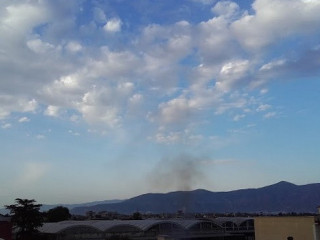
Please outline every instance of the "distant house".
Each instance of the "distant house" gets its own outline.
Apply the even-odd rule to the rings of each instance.
[[[0,239],[7,240],[12,240],[12,225],[10,221],[11,220],[10,217],[6,217],[0,214]]]

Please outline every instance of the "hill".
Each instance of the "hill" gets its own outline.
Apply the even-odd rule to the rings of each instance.
[[[44,212],[49,210],[50,209],[54,208],[58,206],[62,206],[66,207],[70,210],[74,208],[81,207],[88,207],[100,204],[118,203],[124,200],[104,200],[102,201],[97,201],[84,203],[76,204],[50,204],[52,205],[44,204],[42,205],[40,210]],[[3,208],[0,209],[0,214],[9,214],[9,212],[7,209]]]

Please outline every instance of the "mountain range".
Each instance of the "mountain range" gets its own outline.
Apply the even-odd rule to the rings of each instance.
[[[204,213],[208,212],[223,213],[238,212],[257,213],[261,212],[268,213],[286,212],[307,213],[315,213],[317,208],[320,204],[320,183],[309,184],[305,185],[297,185],[283,181],[272,185],[255,189],[244,189],[226,192],[213,192],[201,189],[190,191],[179,191],[167,193],[148,193],[119,202],[115,203],[100,204],[84,207],[82,206],[71,209],[71,213],[76,214],[84,214],[88,211],[92,211],[96,212],[103,211],[111,211],[121,213],[129,214],[137,211],[145,213],[174,213],[180,210],[191,213]]]
[[[201,189],[190,191],[178,191],[166,193],[149,193],[141,195],[125,200],[109,200],[92,202],[80,204],[67,204],[43,205],[41,210],[46,211],[57,206],[64,206],[68,208],[72,214],[83,215],[88,211],[92,211],[96,212],[103,211],[116,212],[126,214],[131,214],[137,211],[144,213],[174,213],[180,210],[191,213],[205,213],[209,212],[220,213],[233,213],[237,212],[258,213],[262,212],[265,213],[291,212],[302,213],[315,213],[317,208],[320,204],[320,183],[316,183],[304,185],[296,185],[282,180],[281,182],[265,187],[253,189],[244,189],[225,192],[213,192]],[[9,212],[5,209],[0,209],[0,213],[4,214]]]

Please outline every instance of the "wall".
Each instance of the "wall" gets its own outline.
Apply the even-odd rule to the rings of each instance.
[[[12,228],[11,223],[6,221],[0,221],[0,238],[4,239],[5,240],[11,240]]]
[[[254,219],[255,229],[255,240],[286,240],[290,237],[293,237],[293,240],[320,240],[320,239],[314,239],[314,227],[315,221],[314,217],[309,217],[298,216],[294,217],[257,217]]]

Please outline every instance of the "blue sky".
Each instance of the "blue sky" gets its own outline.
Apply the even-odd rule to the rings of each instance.
[[[214,191],[227,191],[242,188],[256,188],[284,180],[299,184],[319,182],[320,84],[319,78],[320,56],[320,2],[316,0],[266,0],[244,1],[188,0],[170,1],[128,0],[92,1],[32,0],[28,1],[4,0],[0,4],[0,160],[0,205],[11,204],[15,198],[33,198],[42,203],[75,203],[108,199],[122,199],[148,192],[163,192],[202,188]]]

